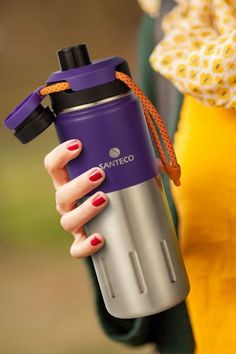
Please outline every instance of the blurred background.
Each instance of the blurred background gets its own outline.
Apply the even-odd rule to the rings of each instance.
[[[34,141],[27,145],[22,145],[0,124],[1,163],[0,192],[1,201],[0,206],[1,221],[0,226],[0,277],[1,281],[0,292],[0,353],[9,354],[69,354],[112,353],[116,354],[135,353],[149,353],[149,346],[133,350],[113,342],[104,335],[97,321],[93,301],[93,296],[86,268],[83,261],[74,261],[69,254],[69,248],[73,237],[64,232],[59,225],[59,215],[55,212],[54,192],[51,182],[43,168],[43,157],[58,143],[52,127]],[[86,42],[92,59],[115,55],[126,58],[135,77],[137,73],[136,64],[137,42],[137,33],[141,16],[141,12],[135,0],[121,0],[117,1],[105,0],[71,0],[31,1],[25,0],[17,1],[0,0],[0,56],[1,78],[1,99],[0,114],[2,119],[25,97],[36,88],[44,83],[51,72],[58,70],[56,54],[57,49]]]

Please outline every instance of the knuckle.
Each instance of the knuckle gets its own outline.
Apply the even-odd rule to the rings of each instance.
[[[73,245],[72,243],[72,246],[70,248],[70,254],[73,258],[80,259],[84,258],[82,254],[81,255],[81,251],[80,253],[77,246],[77,251]]]
[[[56,202],[59,204],[61,204],[65,203],[65,195],[63,186],[62,186],[60,187],[59,187],[55,193]]]
[[[44,159],[44,166],[47,171],[50,171],[51,166],[49,154],[47,154]]]
[[[54,159],[51,157],[50,152],[44,159],[44,166],[49,175],[53,175],[52,174],[56,168],[56,166],[54,162]]]
[[[70,232],[72,231],[72,228],[70,222],[69,222],[66,214],[62,215],[62,216],[60,220],[60,223],[62,227],[65,231]]]
[[[60,215],[64,215],[64,213],[62,209],[58,203],[56,203],[56,210]]]

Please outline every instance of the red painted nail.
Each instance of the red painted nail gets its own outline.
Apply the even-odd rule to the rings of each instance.
[[[77,143],[72,145],[71,145],[67,147],[68,150],[73,151],[78,149],[79,148],[79,144]]]
[[[95,246],[101,243],[101,240],[96,237],[94,237],[90,242],[92,246]]]
[[[92,201],[92,205],[96,207],[97,207],[103,204],[106,200],[100,195],[96,196]]]
[[[100,179],[101,177],[102,179],[102,174],[97,170],[95,171],[89,176],[89,180],[92,181],[96,181]]]

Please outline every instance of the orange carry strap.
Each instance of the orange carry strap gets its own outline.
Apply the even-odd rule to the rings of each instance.
[[[152,103],[145,95],[138,85],[127,75],[123,73],[115,71],[117,79],[125,83],[134,93],[140,100],[142,104],[147,124],[155,142],[158,152],[160,158],[163,164],[165,172],[166,172],[170,179],[172,179],[175,185],[179,186],[181,173],[180,167],[177,161],[175,152],[173,146],[169,137],[163,120]],[[45,96],[52,93],[59,92],[70,89],[70,84],[67,82],[60,82],[47,86],[43,87],[40,91],[40,96]],[[155,123],[158,128],[158,134],[156,130]]]

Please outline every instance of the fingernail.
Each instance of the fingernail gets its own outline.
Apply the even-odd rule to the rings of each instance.
[[[96,237],[94,237],[90,242],[92,246],[95,246],[101,243],[101,240]]]
[[[103,204],[106,200],[100,195],[96,196],[92,201],[92,205],[96,207],[97,207]]]
[[[73,144],[67,147],[68,150],[73,151],[78,149],[79,148],[79,144],[78,143],[74,143],[76,144]]]
[[[93,173],[89,175],[89,180],[92,181],[96,181],[102,178],[102,175],[100,171],[96,170],[94,171],[93,172]]]

